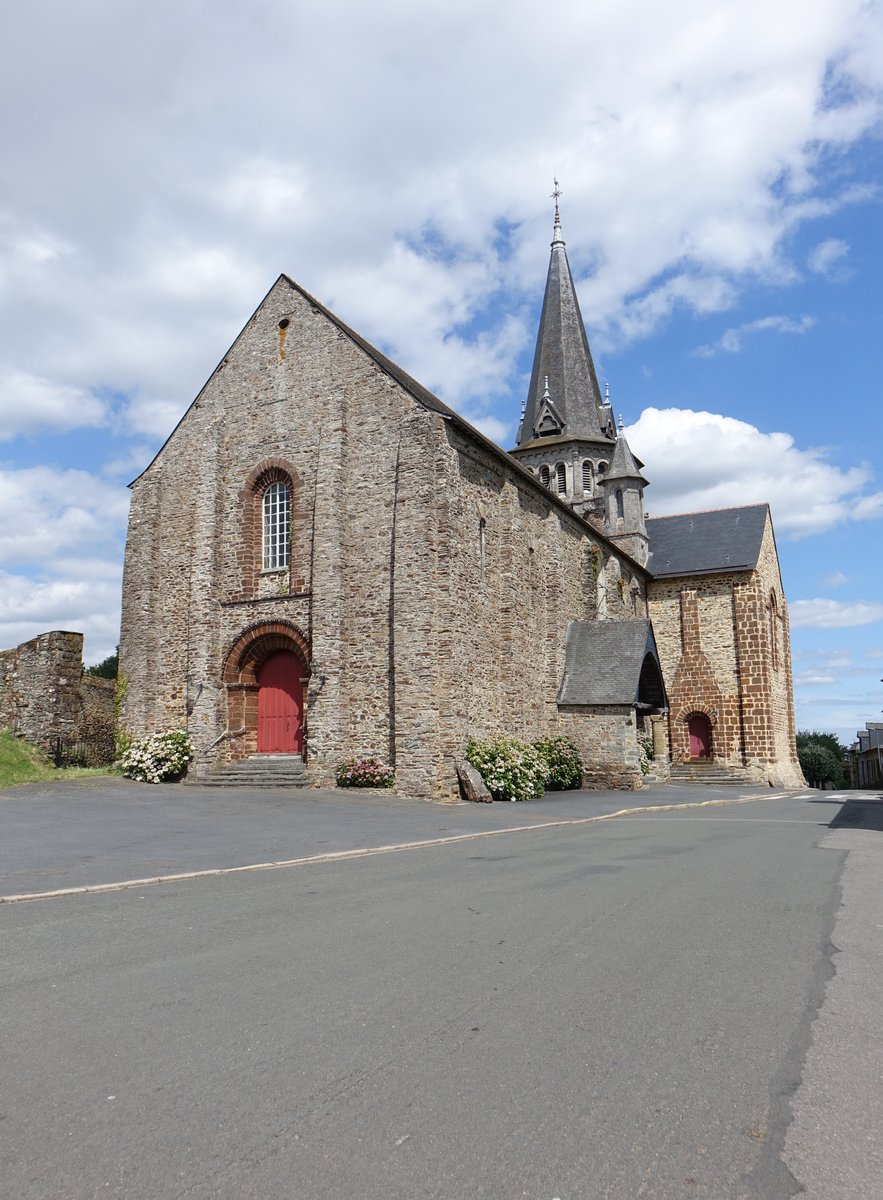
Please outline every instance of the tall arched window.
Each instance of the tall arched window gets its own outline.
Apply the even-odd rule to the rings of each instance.
[[[550,485],[550,470],[548,466],[544,465],[539,468],[539,478],[541,483],[548,488]]]
[[[558,463],[555,468],[556,478],[556,490],[559,495],[565,495],[567,490],[566,471],[565,463]]]
[[[618,518],[624,518],[624,501],[622,489],[617,488],[615,492],[616,508],[616,514]]]
[[[287,568],[289,564],[290,546],[290,490],[286,483],[274,482],[269,485],[264,493],[262,503],[262,569],[266,571]]]
[[[592,490],[592,464],[590,460],[584,460],[582,464],[582,489],[584,494],[591,494]]]

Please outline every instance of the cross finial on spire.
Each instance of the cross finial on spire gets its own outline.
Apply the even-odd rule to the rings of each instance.
[[[554,178],[554,190],[551,195],[555,202],[555,210],[552,247],[559,245],[563,247],[565,243],[562,235],[559,208],[559,199],[562,193],[557,178]]]

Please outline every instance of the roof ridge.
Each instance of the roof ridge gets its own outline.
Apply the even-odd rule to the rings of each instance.
[[[692,510],[676,513],[663,514],[648,517],[649,520],[662,520],[675,517],[694,516],[699,516],[714,512],[739,511],[743,511],[751,509],[764,508],[770,509],[770,505],[768,501],[764,501],[743,505],[726,505],[713,508],[707,508],[699,510]]]

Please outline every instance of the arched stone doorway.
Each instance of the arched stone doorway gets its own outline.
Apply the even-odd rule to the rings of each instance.
[[[230,735],[228,756],[233,760],[254,753],[279,753],[302,754],[305,746],[306,732],[305,692],[309,676],[309,647],[306,637],[292,622],[276,621],[257,623],[242,632],[230,648],[225,660],[223,676],[227,694],[227,725]]]
[[[690,757],[696,759],[709,759],[712,755],[712,745],[711,724],[707,716],[702,713],[692,713],[687,719]]]

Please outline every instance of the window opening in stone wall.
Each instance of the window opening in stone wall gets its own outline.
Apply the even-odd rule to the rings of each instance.
[[[566,466],[562,463],[558,463],[555,468],[556,474],[556,488],[559,495],[566,495]]]
[[[774,669],[778,669],[778,644],[777,627],[778,623],[777,600],[775,592],[770,592],[769,613],[770,638],[771,650],[771,661]]]
[[[289,564],[290,530],[290,491],[287,485],[281,482],[276,482],[269,485],[263,496],[263,506],[262,569],[266,571],[286,568]]]
[[[624,518],[624,501],[622,489],[616,489],[615,495],[616,503],[616,514],[618,518]]]
[[[592,490],[592,463],[588,460],[584,460],[582,466],[582,488],[584,494],[591,494]]]
[[[479,554],[480,576],[483,583],[485,579],[486,565],[486,522],[485,518],[480,518],[479,523]]]
[[[608,467],[608,463],[605,461],[599,461],[597,469],[599,475],[603,475],[607,471]]]
[[[539,474],[540,481],[547,489],[550,485],[550,471],[549,467],[544,465],[540,467]]]

